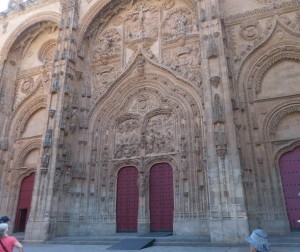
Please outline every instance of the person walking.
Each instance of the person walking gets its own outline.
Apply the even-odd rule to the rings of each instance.
[[[6,223],[1,223],[0,226],[0,252],[13,252],[13,248],[15,247],[17,248],[19,252],[23,252],[23,247],[22,245],[15,237],[7,235],[8,228],[8,224]]]
[[[260,229],[255,229],[250,236],[246,238],[246,241],[249,243],[250,247],[250,252],[267,252],[271,251],[270,243],[269,243],[267,234],[264,230]]]

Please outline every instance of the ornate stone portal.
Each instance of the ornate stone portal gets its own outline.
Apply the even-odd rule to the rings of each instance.
[[[269,231],[274,231],[271,221],[279,233],[287,232],[294,227],[293,220],[288,218],[281,182],[284,178],[278,161],[287,151],[292,153],[299,145],[299,60],[300,58],[298,1],[253,0],[245,12],[225,16],[240,7],[232,8],[229,2],[220,6],[219,1],[168,0],[106,1],[60,1],[60,11],[56,0],[46,1],[40,0],[33,2],[11,1],[12,10],[0,19],[1,39],[0,70],[0,172],[0,213],[11,215],[14,231],[20,231],[22,210],[18,196],[24,179],[35,173],[31,204],[27,201],[28,219],[25,235],[27,240],[44,241],[54,236],[116,233],[119,222],[117,198],[119,185],[119,172],[129,167],[133,172],[135,180],[132,185],[137,205],[136,233],[151,232],[153,211],[151,185],[152,167],[171,167],[174,205],[171,224],[174,235],[186,235],[209,236],[212,242],[239,242],[258,224]],[[27,20],[21,14],[23,22],[14,19],[22,12],[40,14]],[[14,31],[12,22],[22,22]]]

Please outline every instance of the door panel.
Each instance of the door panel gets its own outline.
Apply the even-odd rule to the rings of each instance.
[[[117,215],[117,232],[137,232],[138,207],[138,188],[137,184],[138,174],[138,170],[134,167],[125,167],[120,170],[118,174],[117,187],[117,207],[116,211]]]
[[[32,198],[32,194],[34,185],[35,173],[34,173],[22,180],[20,191],[18,205],[16,219],[15,228],[15,232],[24,232],[27,224],[28,218],[30,211],[31,202]]]
[[[150,171],[150,179],[149,183],[150,197],[150,232],[172,232],[173,230],[174,203],[173,188],[173,179],[172,168],[169,164],[164,163],[160,164],[157,164],[152,167]]]
[[[287,211],[288,216],[290,224],[292,230],[300,230],[300,223],[297,222],[297,220],[300,220],[300,146],[291,152],[284,154],[280,159],[280,169],[284,194]]]

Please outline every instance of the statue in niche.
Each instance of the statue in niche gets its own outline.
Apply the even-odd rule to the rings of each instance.
[[[188,178],[188,162],[186,158],[186,156],[182,156],[181,163],[181,169],[182,175],[182,179],[184,179],[184,180]]]
[[[72,179],[72,176],[70,170],[67,170],[64,175],[63,181],[63,185],[66,186],[70,184]]]
[[[76,108],[71,112],[70,121],[70,125],[69,125],[71,132],[74,132],[76,130],[78,123],[78,112]]]
[[[48,153],[44,153],[41,158],[41,164],[43,168],[47,168],[49,164],[50,154]]]
[[[50,147],[52,143],[52,129],[47,129],[44,142],[44,147]]]
[[[220,96],[217,94],[215,94],[214,99],[213,115],[214,119],[214,123],[223,122],[224,122],[224,116],[223,109],[221,103]]]
[[[144,173],[140,173],[140,175],[137,181],[137,182],[139,193],[140,196],[144,196],[146,191],[148,188],[148,180],[147,182],[148,178],[146,177],[145,177]]]
[[[227,147],[227,137],[225,132],[223,131],[218,131],[220,132],[215,132],[215,144],[217,149],[226,149]]]
[[[51,92],[55,93],[56,92],[58,91],[59,83],[59,78],[57,77],[52,80],[51,88]]]

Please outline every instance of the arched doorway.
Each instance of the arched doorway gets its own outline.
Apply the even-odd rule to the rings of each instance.
[[[291,228],[291,230],[300,230],[300,223],[296,222],[300,219],[300,147],[297,147],[292,151],[285,154],[280,158],[280,169],[284,194],[287,211],[288,216]]]
[[[169,164],[165,163],[161,163],[153,166],[150,171],[149,191],[150,215],[150,232],[173,232],[174,201],[173,182],[173,177],[172,168]]]
[[[128,232],[137,232],[138,207],[138,188],[137,184],[138,174],[138,170],[134,167],[124,167],[118,172],[117,187],[117,202],[116,206],[117,232],[121,233]]]
[[[26,227],[27,222],[30,211],[31,202],[32,198],[33,186],[34,188],[35,173],[32,173],[31,175],[27,177],[22,181],[20,189],[18,205],[17,209],[15,227],[15,232],[24,232]]]

